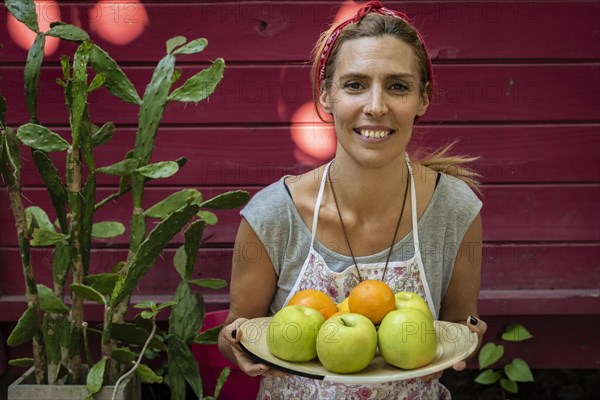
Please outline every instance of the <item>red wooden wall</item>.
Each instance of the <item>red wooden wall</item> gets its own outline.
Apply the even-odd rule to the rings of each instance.
[[[416,143],[436,147],[458,138],[457,152],[481,156],[474,166],[484,179],[484,254],[480,314],[490,325],[490,341],[506,322],[522,322],[536,338],[516,350],[535,367],[599,367],[600,345],[596,337],[600,329],[600,89],[599,2],[588,1],[474,2],[466,1],[389,1],[386,6],[406,11],[420,28],[433,57],[438,87],[432,106],[417,130]],[[206,196],[241,187],[253,193],[283,175],[305,171],[329,158],[327,129],[313,126],[314,116],[306,110],[311,97],[306,59],[322,27],[353,2],[331,1],[196,2],[192,1],[144,1],[140,3],[62,2],[39,9],[48,20],[60,14],[63,21],[78,24],[90,32],[93,40],[118,60],[141,94],[156,62],[164,55],[164,41],[176,35],[208,38],[209,46],[203,53],[180,58],[184,79],[216,57],[223,57],[227,64],[224,80],[209,100],[196,105],[170,104],[158,137],[155,160],[170,160],[186,155],[190,161],[174,178],[152,182],[145,199],[148,206],[181,187],[198,187]],[[0,323],[5,334],[24,309],[22,281],[15,233],[6,191],[0,191]],[[7,13],[0,7],[0,63],[1,89],[9,104],[8,120],[15,127],[28,120],[24,101],[23,65],[27,55],[7,29]],[[134,108],[101,91],[91,96],[90,107],[95,123],[114,121],[119,129],[110,145],[100,148],[97,165],[116,163],[132,146],[137,114]],[[239,218],[237,211],[219,213],[220,223],[207,230],[197,275],[228,278],[232,256],[245,256],[232,246]],[[68,121],[60,88],[54,82],[59,73],[58,57],[75,49],[72,44],[61,42],[55,52],[46,57],[41,79],[39,120],[61,133],[68,133]],[[171,293],[178,280],[171,261],[177,244],[173,244],[139,287],[139,296],[156,298]],[[125,256],[124,237],[100,243],[91,270],[106,271]],[[24,162],[25,199],[52,211],[47,193],[34,173],[30,159]],[[127,222],[131,200],[126,196],[100,212],[97,220],[116,219]],[[37,248],[33,255],[38,280],[50,283],[50,251]],[[227,290],[206,294],[209,309],[222,309],[228,306]],[[101,194],[111,193],[118,181],[105,176],[99,180]],[[90,306],[90,318],[99,320],[101,311]],[[129,27],[119,34],[122,25]]]

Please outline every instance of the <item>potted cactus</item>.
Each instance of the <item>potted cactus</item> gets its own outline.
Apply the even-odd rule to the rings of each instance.
[[[166,379],[171,391],[171,399],[185,399],[188,384],[197,398],[204,398],[198,367],[189,347],[191,342],[208,343],[216,339],[217,328],[198,334],[204,319],[204,304],[201,293],[191,287],[222,288],[227,283],[218,279],[193,279],[205,225],[216,223],[217,217],[211,210],[236,208],[248,201],[249,193],[242,191],[231,191],[206,200],[196,189],[181,189],[145,210],[142,202],[147,181],[172,176],[186,163],[186,158],[150,163],[154,142],[165,107],[170,102],[200,102],[211,94],[222,78],[225,64],[222,59],[215,60],[210,67],[197,73],[173,90],[181,72],[175,66],[177,55],[200,53],[207,45],[206,39],[187,40],[179,35],[166,41],[166,54],[157,65],[142,98],[111,56],[91,41],[85,31],[73,25],[55,22],[49,31],[40,33],[33,0],[6,0],[5,4],[12,15],[36,33],[36,38],[29,52],[24,72],[26,100],[30,121],[14,130],[6,126],[7,104],[0,95],[0,169],[8,191],[15,222],[25,282],[27,307],[7,340],[9,347],[32,341],[33,357],[10,361],[13,365],[32,366],[29,372],[36,385],[23,385],[21,378],[9,388],[9,399],[34,399],[34,393],[41,393],[41,398],[139,398],[139,388],[127,389],[125,384],[140,379],[147,382],[161,382],[163,378],[142,362],[148,349],[166,353]],[[39,78],[46,35],[79,43],[72,59],[61,57],[62,76],[56,80],[64,89],[66,107],[69,113],[70,137],[65,138],[45,127],[37,116]],[[139,106],[138,123],[134,147],[119,163],[104,165],[95,156],[95,149],[110,142],[115,130],[114,123],[93,124],[88,108],[88,94],[103,87],[121,100]],[[184,243],[176,252],[173,263],[182,279],[171,300],[160,304],[148,300],[133,306],[142,310],[133,321],[125,321],[133,291],[174,237],[183,232]],[[129,249],[127,258],[117,263],[112,270],[92,273],[90,268],[94,238],[110,238],[126,233],[126,225],[118,221],[95,221],[94,212],[128,192],[132,197],[132,214],[129,223]],[[35,166],[47,189],[54,210],[23,204],[21,176],[21,147],[30,149]],[[53,280],[51,288],[36,281],[30,251],[31,246],[53,247]],[[96,179],[97,174],[116,175],[120,182],[118,190],[103,199],[97,198]],[[103,322],[97,327],[89,326],[84,314],[84,301],[98,303],[103,309]],[[64,179],[48,153],[64,153],[66,173]],[[168,330],[164,332],[156,326],[158,312],[170,312]],[[90,351],[90,337],[100,336],[101,351]],[[158,222],[148,234],[146,222],[152,218]],[[229,372],[223,370],[214,398]]]

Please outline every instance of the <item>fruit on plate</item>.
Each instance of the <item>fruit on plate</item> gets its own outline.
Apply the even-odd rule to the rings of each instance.
[[[356,373],[367,367],[375,356],[377,345],[377,332],[373,323],[365,316],[354,313],[346,313],[329,318],[321,327],[318,334],[316,347],[319,360],[326,369],[335,373]]]
[[[314,308],[301,306],[286,306],[277,312],[273,317],[269,323],[267,334],[267,345],[271,353],[277,357],[287,361],[302,362],[309,361],[315,358],[317,354],[316,349],[316,340],[319,330],[325,319],[321,313]]]
[[[366,280],[361,282],[352,289],[348,297],[349,312],[361,314],[371,320],[375,325],[379,324],[388,313],[396,308],[396,300],[392,289],[384,282],[376,280]]]
[[[380,353],[385,362],[400,368],[409,370],[422,367],[430,363],[435,358],[437,347],[437,339],[433,321],[430,316],[416,309],[410,308],[402,308],[388,313],[381,323],[378,329],[378,344]]]
[[[422,312],[426,315],[433,319],[431,312],[427,303],[421,296],[415,293],[406,291],[395,293],[396,309],[409,308],[417,309]]]
[[[342,302],[337,305],[338,312],[346,313],[350,312],[348,304],[348,297],[346,297]]]
[[[325,293],[314,289],[305,289],[297,292],[290,300],[287,305],[294,305],[311,307],[319,311],[323,316],[326,319],[338,311],[337,306],[332,298]]]

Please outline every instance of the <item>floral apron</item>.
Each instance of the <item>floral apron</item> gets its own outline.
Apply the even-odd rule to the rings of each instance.
[[[261,382],[260,390],[257,399],[283,399],[287,400],[308,399],[451,399],[448,390],[435,379],[424,383],[421,378],[378,384],[362,384],[358,385],[329,382],[293,375],[282,378],[264,376]],[[336,272],[329,269],[321,255],[316,252],[314,245],[318,220],[318,214],[331,161],[325,168],[316,202],[313,218],[311,243],[308,256],[304,263],[297,279],[285,302],[286,305],[296,292],[306,289],[317,289],[329,294],[337,303],[341,302],[360,281],[355,268],[351,267],[341,272]],[[411,179],[412,229],[414,244],[414,255],[411,259],[404,261],[389,262],[385,280],[395,293],[402,291],[414,292],[426,299],[433,316],[437,319],[425,274],[419,248],[415,188],[413,174],[408,155],[405,155]],[[357,264],[364,279],[381,280],[386,263]]]

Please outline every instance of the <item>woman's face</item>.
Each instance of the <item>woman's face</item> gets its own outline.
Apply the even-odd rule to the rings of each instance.
[[[348,155],[358,162],[375,167],[384,165],[402,155],[411,137],[415,116],[423,116],[429,104],[427,96],[422,94],[419,86],[420,78],[418,73],[416,57],[411,47],[401,40],[389,35],[378,37],[369,37],[352,39],[342,44],[338,54],[330,87],[321,93],[320,102],[325,111],[333,115],[338,142],[337,156]]]

